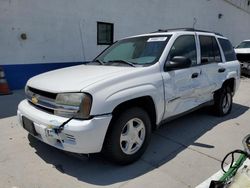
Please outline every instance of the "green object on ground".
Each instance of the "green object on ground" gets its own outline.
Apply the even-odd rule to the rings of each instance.
[[[233,166],[229,168],[229,169],[220,179],[220,181],[225,182],[229,181],[232,177],[234,177],[237,171],[241,166],[247,158],[248,157],[244,154],[241,154],[238,159]]]

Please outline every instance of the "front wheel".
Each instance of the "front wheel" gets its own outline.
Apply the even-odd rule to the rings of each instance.
[[[109,130],[107,134],[105,143],[104,148],[104,152],[108,158],[117,163],[125,165],[134,162],[140,158],[146,149],[151,137],[151,122],[147,113],[143,109],[139,108],[131,108],[118,115],[115,120],[111,124]]]
[[[219,116],[224,116],[230,113],[232,108],[233,99],[232,96],[232,92],[230,88],[228,87],[224,87],[215,93],[214,99],[215,105],[214,104],[216,115]]]

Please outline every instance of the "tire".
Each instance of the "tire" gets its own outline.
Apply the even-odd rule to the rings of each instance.
[[[230,113],[232,108],[233,101],[232,92],[230,88],[228,87],[223,87],[215,93],[214,98],[214,103],[215,115],[220,116],[224,116]]]
[[[117,164],[124,165],[132,163],[138,160],[142,156],[146,149],[149,143],[151,136],[151,122],[148,114],[144,110],[140,108],[134,107],[123,112],[117,115],[114,120],[113,120],[107,133],[104,145],[104,153],[107,159]]]

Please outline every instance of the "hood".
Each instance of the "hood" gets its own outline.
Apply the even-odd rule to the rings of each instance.
[[[104,79],[110,78],[116,75],[120,75],[124,73],[127,73],[136,68],[132,67],[125,67],[107,66],[85,65],[78,65],[80,66],[75,66],[56,70],[44,73],[34,77],[29,80],[27,84],[29,86],[37,89],[54,93],[67,92],[79,92],[86,87]]]
[[[236,54],[248,54],[249,53],[250,55],[250,48],[236,48],[235,51]]]

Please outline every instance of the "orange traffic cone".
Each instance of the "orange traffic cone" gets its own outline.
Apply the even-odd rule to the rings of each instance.
[[[0,95],[7,95],[12,93],[9,88],[7,81],[5,77],[5,75],[2,67],[0,67]]]

